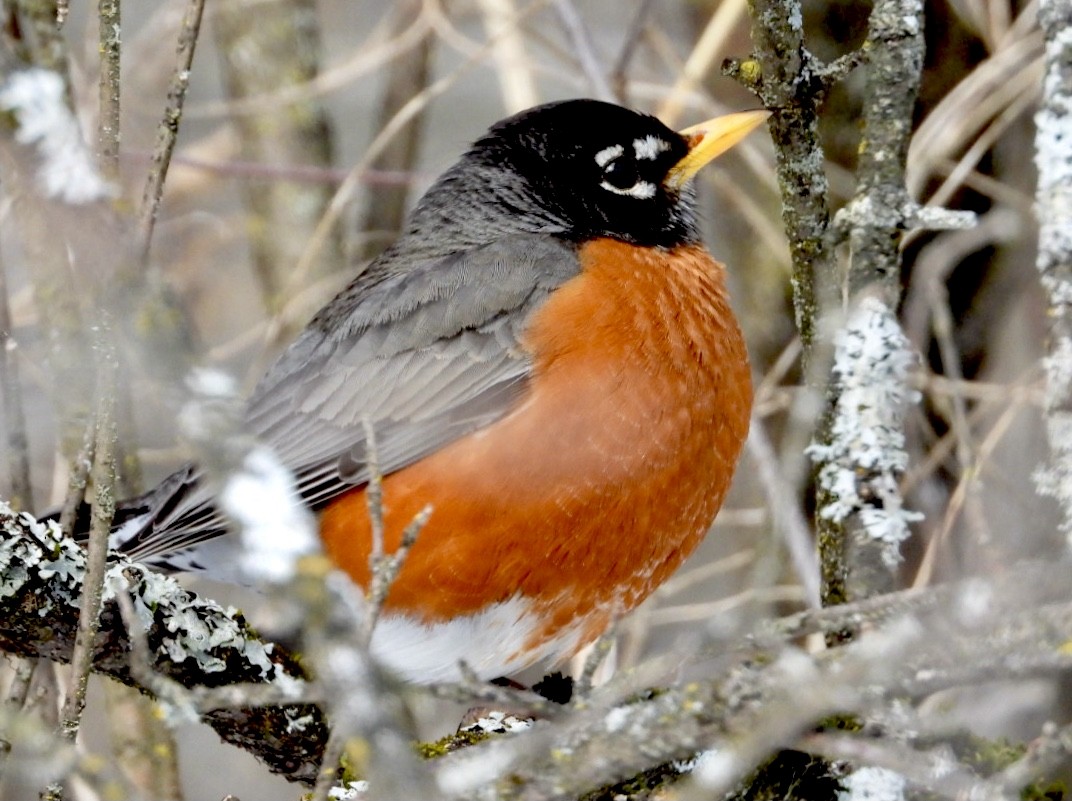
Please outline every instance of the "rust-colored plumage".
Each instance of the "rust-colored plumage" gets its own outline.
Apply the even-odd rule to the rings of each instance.
[[[583,619],[582,645],[599,634],[614,617],[633,608],[673,572],[701,540],[725,496],[748,425],[752,386],[744,344],[725,291],[724,269],[699,246],[684,247],[667,253],[600,238],[581,249],[582,272],[556,292],[533,317],[523,340],[535,363],[529,391],[516,408],[497,422],[383,479],[387,551],[396,548],[403,528],[426,503],[434,510],[387,598],[386,609],[431,624],[478,611],[491,602],[505,602],[516,594],[531,600],[542,625],[533,636],[547,638]],[[322,512],[321,531],[329,555],[360,584],[368,583],[371,534],[363,488],[345,495]]]

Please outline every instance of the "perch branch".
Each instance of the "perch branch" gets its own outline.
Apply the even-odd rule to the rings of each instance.
[[[178,583],[110,553],[98,632],[92,648],[92,669],[131,686],[137,685],[131,669],[131,643],[114,598],[116,591],[129,592],[152,654],[152,670],[188,689],[210,689],[240,683],[272,686],[282,698],[301,698],[304,676],[296,661],[280,647],[261,641],[238,615],[183,589]],[[54,523],[45,524],[0,505],[0,651],[63,662],[71,659],[78,623],[78,599],[86,575],[86,554],[70,540],[63,539]],[[202,717],[226,741],[252,752],[272,770],[294,781],[311,782],[316,775],[328,730],[321,708],[311,704],[279,701],[277,706],[232,705],[206,712]]]

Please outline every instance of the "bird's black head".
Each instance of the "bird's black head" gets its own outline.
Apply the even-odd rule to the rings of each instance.
[[[646,245],[671,246],[697,240],[692,191],[686,186],[669,186],[668,173],[690,151],[687,139],[655,118],[616,105],[590,100],[573,100],[538,106],[496,124],[471,150],[468,158],[511,175],[508,185],[520,179],[527,194],[501,198],[506,204],[516,203],[516,213],[553,217],[564,222],[567,237],[582,241],[599,235]]]
[[[698,238],[693,206],[695,197],[689,181],[702,165],[743,137],[767,116],[762,112],[750,112],[719,118],[677,133],[653,117],[608,103],[591,100],[569,100],[535,107],[497,123],[432,187],[415,209],[408,234],[437,231],[435,248],[467,247],[510,232],[545,233],[580,242],[596,237],[607,237],[643,245],[668,247],[695,242]],[[428,247],[427,239],[423,246],[407,241],[408,247]]]

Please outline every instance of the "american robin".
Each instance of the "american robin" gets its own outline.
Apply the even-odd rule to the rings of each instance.
[[[385,550],[395,549],[406,526],[427,503],[434,509],[389,593],[371,643],[374,654],[409,680],[424,682],[457,677],[459,659],[489,679],[571,655],[649,595],[694,549],[710,526],[728,488],[748,427],[752,391],[746,349],[727,296],[725,271],[700,242],[690,181],[698,170],[766,119],[765,111],[730,114],[676,133],[650,116],[598,101],[576,100],[541,105],[498,123],[435,182],[415,207],[399,240],[324,308],[261,380],[248,405],[247,425],[294,471],[301,498],[318,515],[323,544],[330,557],[360,585],[368,584],[371,535],[366,503],[366,418],[375,432],[385,508]],[[137,559],[173,569],[214,570],[210,547],[228,528],[190,465],[119,511],[115,543]]]

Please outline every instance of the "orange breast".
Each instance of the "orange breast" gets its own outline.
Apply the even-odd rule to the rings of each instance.
[[[559,289],[532,318],[525,342],[535,361],[527,398],[501,420],[384,479],[388,551],[396,547],[403,528],[426,503],[435,508],[387,598],[386,610],[431,624],[480,610],[486,604],[522,595],[544,622],[535,637],[550,636],[582,623],[581,644],[599,634],[614,617],[634,607],[675,570],[701,540],[721,504],[747,431],[751,398],[750,374],[742,336],[729,306],[723,270],[700,246],[671,252],[636,249],[611,240],[599,240],[582,248],[582,273]],[[361,585],[367,583],[370,533],[363,489],[345,495],[322,513],[321,534],[331,557]]]

